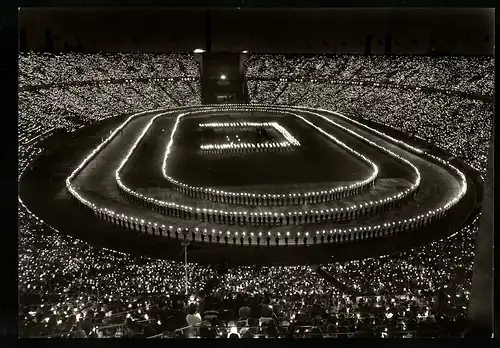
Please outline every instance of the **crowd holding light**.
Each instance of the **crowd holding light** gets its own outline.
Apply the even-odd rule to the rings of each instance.
[[[409,251],[372,259],[319,265],[338,280],[336,286],[322,278],[313,268],[303,266],[285,267],[232,268],[220,276],[212,266],[189,264],[189,296],[185,296],[184,265],[180,263],[140,258],[93,246],[73,237],[60,234],[31,213],[20,201],[19,214],[19,330],[21,337],[210,337],[225,338],[234,332],[239,337],[457,337],[464,334],[471,284],[475,240],[479,226],[478,220],[450,237]],[[344,86],[310,83],[311,93],[305,98],[304,83],[290,84],[285,92],[300,104],[339,111],[349,117],[360,117],[388,125],[437,145],[485,173],[487,148],[492,124],[492,104],[458,97],[430,95],[418,90],[401,90],[370,85]],[[21,90],[19,98],[19,176],[42,151],[36,144],[58,127],[71,131],[109,116],[143,110],[152,105],[133,105],[125,98],[131,87],[148,88],[133,81],[124,85],[109,84],[104,94],[99,84],[89,87],[51,88],[39,94]],[[89,63],[90,55],[60,56],[30,54],[22,58],[20,79],[21,85],[35,84],[39,85],[99,79],[98,74],[104,74],[103,79],[123,76],[121,68],[138,64],[129,62],[125,55],[98,55],[99,64]],[[492,76],[471,77],[478,72],[489,71],[491,64],[481,58],[438,58],[453,64],[440,70],[435,67],[436,58],[418,57],[395,57],[402,67],[392,79],[417,85],[448,88],[482,94],[493,94]],[[374,63],[366,64],[366,57],[346,57],[346,61],[359,64],[352,71],[376,81],[385,69],[376,64],[386,58],[371,58]],[[67,180],[68,188],[83,203],[107,216],[121,215],[99,207],[81,197]],[[340,72],[346,70],[343,64],[324,59],[316,69],[316,73],[329,75],[328,64],[338,64]],[[271,64],[254,74],[260,76],[290,65],[283,55],[280,65]],[[157,97],[149,91],[144,94],[160,102],[154,108],[176,106],[174,102],[167,102],[157,88]],[[272,102],[273,95],[258,82],[260,103]],[[186,317],[192,312],[203,319],[198,327],[186,327]],[[304,62],[289,74],[307,74],[311,70]],[[217,285],[203,294],[207,282],[217,279]],[[84,67],[76,73],[67,68],[69,63]],[[469,64],[466,69],[456,69],[454,61]],[[142,72],[129,72],[131,78],[143,76]],[[250,234],[234,232],[235,236],[248,238]],[[175,65],[165,71],[166,76],[176,69]],[[415,68],[405,68],[412,58]],[[224,234],[213,231],[210,236]],[[172,232],[179,227],[168,226]]]
[[[19,57],[19,72],[20,90],[18,94],[18,124],[19,160],[21,169],[27,169],[32,161],[43,152],[36,144],[52,135],[54,131],[61,129],[71,133],[95,122],[119,115],[138,112],[144,110],[181,105],[199,105],[201,98],[201,93],[197,84],[197,77],[196,63],[184,55],[170,55],[149,56],[150,63],[160,68],[171,67],[161,76],[190,80],[162,81],[155,79],[148,81],[137,81],[132,79],[150,76],[139,71],[134,75],[128,67],[132,66],[137,59],[143,59],[138,55],[122,55],[80,54],[58,55],[28,53]],[[128,82],[110,83],[110,79],[121,81],[129,77]],[[179,70],[179,66],[186,66],[184,70]],[[93,82],[88,84],[81,84],[82,81]],[[38,87],[35,91],[27,87]]]
[[[294,326],[291,331],[298,337],[310,337],[315,328],[320,328],[322,337],[381,337],[385,331],[389,337],[435,337],[460,336],[465,327],[472,272],[474,239],[478,228],[478,219],[454,236],[409,251],[381,257],[348,262],[318,265],[337,279],[338,284],[334,286],[320,278],[314,270],[305,266],[279,267],[241,267],[232,269],[224,276],[220,286],[216,290],[216,295],[221,299],[239,300],[239,306],[249,306],[253,314],[255,303],[270,305],[273,310],[273,322],[277,327],[285,330],[279,337],[288,337],[290,326]],[[229,305],[237,314],[239,308]],[[442,255],[442,259],[436,259],[435,255]],[[438,305],[440,299],[444,306]],[[301,329],[301,324],[308,327]]]
[[[187,104],[199,104],[200,94],[195,78],[184,78],[184,73],[179,73],[175,81],[134,81],[141,75],[131,76],[126,64],[121,66],[124,70],[120,70],[117,60],[110,62],[101,55],[70,55],[60,56],[29,54],[20,56],[19,129],[19,177],[43,151],[37,144],[58,129],[73,132],[89,124],[119,115],[160,107],[172,107],[178,103]],[[74,250],[67,249],[60,236],[40,237],[37,232],[48,227],[33,215],[23,206],[19,213],[21,228],[21,238],[26,238],[26,244],[21,245],[22,250],[31,250],[31,256],[26,254],[27,265],[22,266],[22,274],[37,272],[43,268],[49,270],[39,277],[41,285],[26,284],[22,293],[30,297],[41,295],[41,301],[46,302],[45,295],[53,296],[64,295],[63,289],[70,289],[72,293],[88,288],[97,289],[103,285],[95,281],[93,285],[76,284],[57,290],[55,283],[65,281],[60,277],[68,277],[67,281],[71,283],[70,276],[66,271],[55,280],[50,280],[49,262],[59,262],[57,267],[51,268],[55,272],[61,272],[65,265],[72,265],[73,260],[81,264],[95,253],[89,248],[78,260],[72,257],[83,242],[74,241]],[[22,319],[28,331],[35,330],[47,331],[48,325],[52,326],[53,319],[39,321],[34,317],[28,316]],[[108,61],[114,68],[106,70],[105,76],[99,75],[99,64],[90,63],[99,61],[102,63]],[[61,316],[55,320],[57,329],[71,327],[68,322],[67,318]],[[48,238],[46,249],[42,254],[33,254],[33,250],[41,250],[42,238]],[[61,250],[56,256],[54,247],[62,244]],[[164,74],[168,76],[176,71],[171,69]],[[115,273],[109,273],[109,277],[115,278]],[[125,77],[129,77],[129,81],[121,82]],[[191,67],[187,71],[198,72]],[[168,58],[161,66],[169,63]],[[179,66],[177,60],[171,63]],[[135,289],[130,293],[135,297]],[[169,95],[175,95],[175,101]],[[81,307],[89,301],[82,302]],[[166,275],[164,267],[161,271]],[[120,60],[128,58],[121,56]]]
[[[478,228],[477,221],[452,237],[402,253],[364,260],[319,265],[337,278],[338,283],[334,286],[309,266],[269,267],[233,267],[219,277],[212,266],[189,264],[190,295],[184,296],[183,267],[181,263],[144,258],[138,259],[119,252],[96,248],[73,237],[47,232],[43,223],[20,209],[21,224],[19,244],[20,334],[24,337],[42,336],[53,337],[195,337],[204,334],[204,328],[214,329],[217,337],[222,338],[234,321],[242,338],[245,330],[251,330],[252,336],[281,337],[309,337],[320,329],[320,337],[380,337],[385,332],[391,337],[437,337],[460,336],[464,329],[471,283],[474,239]],[[193,307],[203,320],[198,327],[188,327],[183,330],[174,330],[187,325],[171,318],[185,316]],[[217,279],[217,285],[208,292],[200,293],[210,279]],[[438,290],[445,299],[443,308],[437,306]],[[278,329],[278,334],[269,332],[270,323]]]
[[[379,55],[375,56],[322,55],[308,56],[272,55],[250,55],[245,64],[246,76],[250,79],[267,79],[278,80],[275,84],[255,85],[248,89],[252,97],[258,97],[278,84],[282,86],[289,81],[311,82],[328,80],[361,81],[366,83],[379,84],[389,83],[397,85],[428,87],[452,92],[456,91],[490,96],[494,94],[494,57],[464,57],[386,56]]]
[[[109,54],[97,53],[87,54],[73,53],[57,55],[51,54],[41,54],[31,52],[19,55],[19,83],[21,88],[28,86],[42,86],[62,84],[80,83],[90,81],[106,82],[110,80],[163,79],[199,79],[200,75],[198,66],[193,54],[175,53],[166,54],[138,53],[117,53]]]
[[[487,156],[487,151],[491,137],[493,114],[493,106],[491,102],[477,100],[455,95],[441,95],[414,89],[404,89],[392,87],[379,87],[371,85],[350,85],[323,83],[288,83],[289,98],[275,101],[279,104],[290,104],[337,111],[351,118],[361,118],[384,125],[430,143],[442,149],[465,162],[480,172],[484,176],[486,172]],[[250,101],[256,104],[271,103],[279,91],[273,90]],[[253,81],[258,84],[267,84],[273,81]],[[305,98],[300,99],[303,94],[307,91]]]
[[[69,132],[73,132],[95,122],[119,115],[163,107],[175,107],[178,101],[184,105],[199,104],[200,95],[191,95],[190,89],[186,86],[176,82],[170,83],[133,83],[126,85],[117,84],[111,85],[53,87],[36,91],[19,91],[18,106],[19,110],[18,125],[19,154],[22,159],[26,157],[29,162],[33,154],[42,152],[35,145],[49,136],[55,131],[61,129]],[[165,91],[169,91],[172,95],[176,95],[176,101],[169,98]],[[146,93],[149,98],[143,98]]]
[[[23,149],[60,128],[72,132],[94,122],[118,115],[163,107],[170,107],[178,105],[198,105],[201,101],[201,95],[198,84],[199,73],[193,58],[188,55],[177,54],[169,55],[119,54],[114,55],[96,54],[70,54],[60,55],[27,53],[19,55],[19,77],[20,91],[18,96],[19,120],[18,136],[21,155],[32,153]],[[157,77],[176,77],[175,81],[161,80]],[[141,69],[129,69],[142,60]],[[152,78],[145,81],[138,81],[137,78]],[[147,73],[149,66],[151,71]]]
[[[96,248],[80,240],[54,232],[21,209],[19,213],[20,218],[19,251],[19,286],[21,307],[19,316],[21,337],[43,336],[84,337],[115,336],[117,330],[126,329],[126,336],[142,334],[145,330],[147,336],[151,336],[168,328],[160,322],[168,323],[167,319],[174,314],[172,301],[175,295],[182,295],[185,289],[184,278],[185,265],[179,262],[155,260],[141,257],[136,258],[113,250]],[[189,292],[203,291],[204,284],[216,275],[214,267],[189,264]]]

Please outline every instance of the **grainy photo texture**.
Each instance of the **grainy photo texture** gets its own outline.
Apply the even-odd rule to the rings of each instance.
[[[323,9],[319,10],[23,8],[19,10],[18,166],[19,170],[19,332],[21,337],[68,338],[203,338],[210,339],[491,337],[493,321],[492,293],[492,168],[494,73],[493,42],[493,9]]]

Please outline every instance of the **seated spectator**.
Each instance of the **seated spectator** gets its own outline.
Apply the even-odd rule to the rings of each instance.
[[[243,318],[243,317],[247,318],[249,317],[251,312],[251,308],[248,305],[248,301],[245,301],[245,304],[241,307],[240,308],[238,312],[239,314],[239,318]]]
[[[212,320],[220,318],[219,317],[219,312],[213,309],[209,309],[211,310],[206,310],[203,315],[203,319],[212,321]]]
[[[188,313],[186,316],[186,323],[191,326],[199,326],[202,322],[202,320],[200,314],[197,312],[196,307],[195,305],[190,305],[188,308]]]
[[[248,318],[244,317],[243,317],[239,319],[237,323],[238,326],[241,327],[249,326],[249,322]]]
[[[266,317],[263,317],[259,318],[259,326],[265,326],[271,323],[273,323],[273,318]]]
[[[261,311],[260,316],[263,317],[268,318],[272,318],[273,316],[273,309],[267,304],[262,303],[261,306]]]

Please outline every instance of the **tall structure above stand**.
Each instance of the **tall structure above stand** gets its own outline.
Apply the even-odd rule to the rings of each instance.
[[[243,71],[239,53],[214,53],[206,52],[202,54],[201,74],[202,86],[202,104],[244,103],[245,103],[245,83]]]

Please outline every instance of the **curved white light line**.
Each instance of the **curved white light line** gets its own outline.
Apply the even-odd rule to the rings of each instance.
[[[399,194],[397,196],[410,194],[412,192],[417,189],[420,184],[421,180],[421,176],[418,168],[409,161],[401,156],[398,155],[392,151],[383,147],[372,141],[347,128],[342,126],[319,114],[309,111],[300,110],[302,111],[323,118],[337,127],[342,129],[359,138],[373,146],[378,148],[388,153],[399,160],[404,162],[408,165],[411,166],[416,175],[415,181],[410,188]],[[294,115],[324,134],[331,139],[332,136],[320,128],[316,126],[299,115],[294,114]],[[278,110],[282,111],[282,108],[269,106],[266,110]],[[385,202],[385,200],[381,199],[374,204],[376,205]],[[393,198],[395,199],[396,195]]]
[[[459,169],[454,166],[448,161],[438,157],[428,152],[423,151],[419,149],[387,135],[384,133],[363,124],[357,121],[351,119],[346,116],[332,112],[328,112],[331,114],[337,114],[346,119],[355,123],[363,126],[363,127],[380,135],[399,145],[404,145],[408,149],[420,155],[424,155],[429,157],[436,161],[441,163],[448,167],[453,171],[460,177],[461,189],[459,195],[455,197],[444,205],[442,209],[446,209],[452,206],[458,202],[458,200],[464,196],[467,190],[467,181],[465,176]],[[318,114],[322,118],[333,124],[337,124],[333,121],[326,117]],[[320,110],[327,111],[322,109]]]
[[[208,193],[217,192],[222,195],[235,196],[248,196],[262,198],[267,195],[259,193],[252,193],[244,192],[240,193],[236,192],[228,192],[214,188],[202,187],[196,187],[180,182],[167,174],[167,162],[173,143],[174,136],[181,118],[192,113],[204,113],[224,110],[228,110],[220,106],[216,106],[216,109],[208,107],[206,109],[199,111],[194,111],[181,114],[178,117],[171,133],[169,142],[166,149],[162,167],[162,173],[165,178],[175,185],[185,188],[201,191]],[[325,132],[320,128],[310,123],[316,129],[324,134],[340,146],[359,157],[373,168],[373,173],[366,179],[353,183],[348,186],[342,186],[331,189],[326,192],[332,193],[355,188],[368,184],[376,178],[378,174],[378,168],[375,163],[363,155],[352,149],[330,134]],[[298,197],[305,197],[316,194],[315,192],[309,192],[305,193],[294,193]],[[280,110],[281,113],[290,114],[303,120],[305,120],[295,113]],[[275,194],[279,198],[284,198],[288,196],[285,194]],[[260,110],[257,108],[251,108],[254,110]],[[294,194],[288,194],[289,198]],[[265,110],[269,111],[269,108]]]
[[[156,109],[142,112],[134,114],[129,117],[119,126],[97,147],[83,160],[80,164],[67,178],[65,182],[67,188],[70,193],[74,196],[81,202],[89,207],[96,208],[95,204],[83,198],[77,191],[73,186],[71,182],[76,176],[103,148],[127,125],[135,118],[143,115],[149,113],[159,112],[165,110],[165,108],[160,109]],[[178,111],[178,109],[184,109],[182,108],[177,108],[175,109],[170,109],[173,110]]]
[[[398,145],[403,146],[418,154],[420,154],[424,151],[422,150],[390,136],[376,129],[370,127],[364,124],[346,116],[340,113],[327,110],[319,108],[315,109],[308,107],[302,107],[296,106],[293,108],[299,108],[319,111],[335,115],[347,120],[350,122],[367,129],[370,131],[375,133],[389,140]]]
[[[459,194],[442,207],[432,210],[425,214],[421,214],[416,217],[402,221],[385,223],[383,227],[398,226],[408,222],[415,222],[426,217],[430,217],[449,209],[459,201],[467,191],[467,185],[465,175],[460,171],[448,162],[430,154],[423,153],[427,155],[456,171],[458,175],[462,178],[462,189]],[[94,156],[98,152],[96,150],[102,148],[102,145],[108,142],[116,134],[120,127],[107,139],[82,162],[67,180],[67,186],[72,195],[84,204],[90,207],[96,211],[101,211],[109,215],[115,215],[114,211],[104,208],[99,208],[94,204],[84,199],[71,186],[70,181],[76,174],[80,170],[90,161],[90,157]],[[337,235],[345,235],[352,232],[353,229],[355,233],[359,228],[359,231],[370,231],[382,228],[381,224],[376,226],[363,226],[352,229],[338,229],[330,230],[329,234],[335,233]],[[152,223],[141,220],[141,225],[150,224]],[[132,217],[127,217],[122,214],[120,215],[125,219],[135,219]],[[231,105],[233,106],[248,107],[248,105]],[[296,236],[300,236],[300,232],[298,232]],[[319,235],[319,230],[315,232]],[[147,111],[149,113],[155,111]],[[138,221],[137,217],[134,221]],[[130,119],[126,121],[128,123]]]
[[[184,210],[193,211],[194,207],[178,205],[174,202],[162,201],[154,199],[155,198],[145,196],[135,191],[124,185],[120,178],[119,173],[139,143],[157,118],[163,115],[158,115],[153,118],[143,131],[131,149],[119,168],[116,173],[116,179],[119,186],[128,193],[133,195],[138,198],[155,204],[171,207],[180,208]],[[391,197],[384,198],[363,206],[362,203],[360,206],[354,205],[346,208],[346,212],[352,211],[352,209],[363,209],[367,207],[376,206],[402,197],[408,194],[418,186],[418,182],[413,186],[407,190]],[[204,212],[213,213],[219,213],[230,216],[235,215],[239,215],[248,216],[248,212],[230,212],[207,209],[203,209]],[[343,209],[333,208],[331,209],[321,210],[321,214],[326,213],[330,213],[344,211]],[[260,215],[268,216],[277,216],[277,213],[270,211],[263,211]],[[291,212],[285,213],[289,216],[293,214],[308,214],[307,210]],[[295,115],[307,123],[321,131],[319,127],[304,119],[303,116]],[[206,112],[214,112],[210,108],[203,111]],[[258,213],[250,213],[250,216],[259,215]],[[413,166],[419,176],[418,169]],[[329,134],[323,131],[325,135],[330,136]],[[284,214],[280,212],[280,216],[284,216]],[[233,124],[231,126],[237,126],[239,125]],[[310,212],[314,215],[314,210]],[[379,146],[376,143],[375,146]]]
[[[410,149],[415,149],[417,153],[425,155],[443,164],[448,167],[452,170],[460,177],[461,185],[461,189],[458,195],[454,197],[441,207],[435,209],[428,212],[425,216],[432,216],[444,211],[448,210],[458,202],[465,194],[467,190],[467,181],[464,174],[449,162],[431,154],[411,146],[404,146]],[[256,105],[251,105],[257,107],[265,107],[278,109],[282,108],[271,105],[263,105],[260,104]],[[249,107],[245,104],[233,104],[229,107],[238,107],[242,108]],[[400,141],[389,136],[382,132],[379,132],[380,134],[388,139],[393,139],[396,141],[400,142]],[[410,221],[414,221],[424,216],[425,215],[418,215],[417,217],[409,220]],[[402,220],[397,222],[389,222],[389,224],[401,224]],[[325,117],[319,115],[331,123],[336,123]],[[365,128],[372,129],[365,125]],[[387,149],[385,149],[389,152],[393,152]],[[344,116],[344,118],[349,119],[348,117]],[[375,144],[379,147],[381,145]],[[307,110],[309,108],[303,108]]]
[[[194,207],[191,206],[179,205],[172,201],[164,201],[143,195],[125,185],[121,179],[120,174],[121,171],[135,150],[157,118],[162,116],[165,114],[159,114],[151,119],[149,123],[144,128],[122,161],[115,173],[115,177],[119,187],[128,193],[140,199],[159,205],[178,208],[189,211],[193,211]],[[402,197],[411,191],[407,190],[391,197],[378,200],[365,205],[361,204],[359,206],[355,204],[345,208],[334,208],[321,210],[321,214],[325,213],[329,213],[345,211],[348,212],[354,209],[361,209],[370,208]],[[220,211],[208,209],[203,209],[204,212],[212,213],[213,212],[231,216],[231,215],[248,216],[248,212],[238,212]],[[285,213],[280,213],[280,216],[296,214],[306,214],[310,211],[304,210],[300,211],[297,211]],[[270,216],[277,216],[277,213],[270,211],[262,211],[260,215]],[[299,116],[303,121],[310,124],[315,127],[313,124]],[[250,213],[250,216],[259,215],[258,213]],[[310,212],[314,215],[314,210]]]

